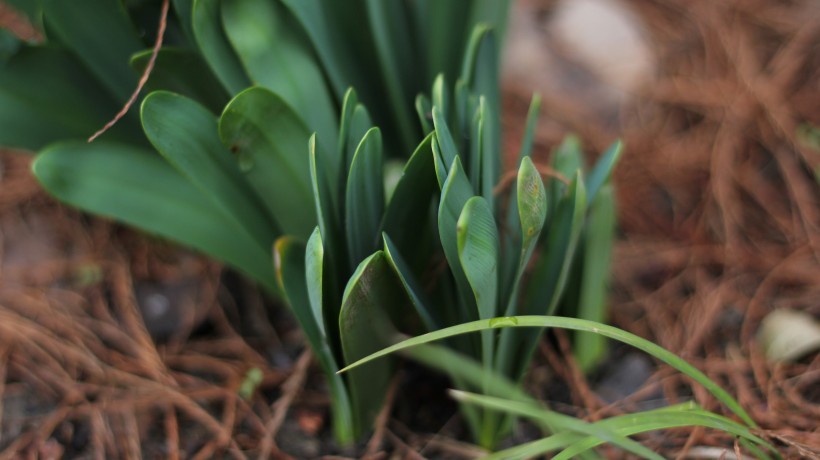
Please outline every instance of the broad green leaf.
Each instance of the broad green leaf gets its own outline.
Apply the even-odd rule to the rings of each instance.
[[[201,53],[225,88],[231,95],[236,94],[251,85],[251,81],[245,72],[238,57],[229,42],[222,24],[221,9],[222,0],[193,0],[192,25],[193,33]]]
[[[402,2],[375,0],[364,0],[367,10],[367,17],[381,70],[382,80],[386,86],[386,93],[392,112],[392,118],[398,127],[398,136],[403,146],[413,146],[417,138],[417,130],[412,120],[411,109],[412,97],[422,88],[413,88],[411,76],[416,75],[412,63],[415,51],[411,48],[412,40],[407,21],[406,5]]]
[[[254,83],[268,88],[280,95],[299,113],[310,130],[317,133],[321,145],[332,145],[338,133],[336,116],[337,110],[324,79],[321,68],[316,61],[307,38],[287,9],[279,3],[266,0],[222,0],[222,16],[226,33],[249,76]]]
[[[512,289],[507,304],[506,315],[513,315],[517,313],[518,294],[522,277],[538,241],[547,216],[547,205],[545,187],[537,169],[529,156],[524,156],[517,174],[516,190],[518,217],[517,221],[520,225],[520,254],[518,258],[518,264],[512,284]]]
[[[387,233],[403,254],[413,254],[414,251],[418,252],[419,230],[426,226],[429,207],[437,190],[431,145],[433,138],[432,132],[421,142],[405,165],[400,179],[386,208],[381,225],[381,231]],[[418,260],[413,255],[412,260]]]
[[[85,0],[80,8],[76,3],[62,0],[40,0],[49,35],[54,36],[71,50],[103,84],[105,88],[118,102],[123,103],[128,99],[136,87],[138,78],[129,66],[129,57],[144,48],[121,2],[108,0]]]
[[[315,286],[314,271],[316,267],[312,266],[310,251],[316,248],[309,248],[306,256],[306,246],[289,235],[278,239],[274,245],[274,262],[277,279],[293,312],[303,331],[318,361],[329,381],[332,406],[333,427],[336,437],[341,443],[346,444],[354,442],[357,436],[354,429],[352,407],[344,381],[337,373],[338,365],[323,333],[324,326],[321,317],[321,311],[317,317],[314,311],[312,292]]]
[[[486,158],[488,152],[484,151],[483,139],[485,128],[485,114],[486,105],[481,103],[475,112],[469,125],[469,148],[467,151],[469,155],[469,176],[474,189],[486,199],[488,194],[491,197],[488,203],[492,203],[492,193],[494,184],[486,184],[482,175],[482,171]]]
[[[151,94],[144,99],[141,109],[144,131],[155,148],[202,193],[204,198],[209,199],[227,215],[235,217],[237,225],[255,238],[262,248],[270,248],[277,235],[274,223],[266,217],[264,209],[243,177],[228,151],[219,140],[215,116],[196,102],[174,93],[159,91]]]
[[[437,107],[445,122],[450,122],[447,118],[450,113],[450,97],[448,88],[443,74],[439,74],[433,82],[431,97],[432,106]]]
[[[360,264],[348,282],[343,298],[339,321],[339,327],[345,362],[352,362],[378,350],[388,344],[390,339],[396,332],[386,308],[402,311],[413,308],[407,304],[405,292],[387,261],[383,252],[379,251],[366,259]],[[371,428],[374,419],[382,405],[387,387],[392,375],[390,361],[372,362],[347,375],[352,402],[355,409],[354,424],[359,435]]]
[[[211,111],[218,114],[229,101],[229,97],[200,54],[188,49],[163,47],[159,52],[153,69],[144,89],[146,93],[156,90],[169,90],[196,100],[203,104]],[[138,75],[143,73],[154,50],[145,50],[131,57],[130,65]]]
[[[7,61],[0,63],[0,145],[36,150],[54,141],[65,139],[85,139],[101,127],[120,109],[112,98],[105,93],[101,93],[95,79],[68,51],[50,46],[39,46],[23,48]],[[134,117],[128,117],[104,135],[104,139],[141,144],[144,140]]]
[[[456,157],[452,164],[446,181],[442,189],[438,213],[438,224],[440,240],[451,271],[456,280],[456,284],[459,294],[461,313],[463,319],[474,319],[478,317],[472,291],[461,264],[458,249],[457,223],[465,204],[474,194],[461,165],[460,158]]]
[[[482,197],[476,196],[469,199],[462,210],[457,226],[459,259],[474,296],[479,318],[486,319],[496,315],[498,280],[498,261],[499,243],[497,230],[491,209]],[[485,371],[490,373],[494,366],[494,331],[485,331],[481,333],[482,355]],[[498,421],[496,414],[484,413],[482,422],[483,428],[479,440],[482,445],[492,445]],[[486,393],[489,384],[489,380],[483,387]]]
[[[594,201],[600,188],[608,181],[623,151],[623,145],[621,141],[617,140],[605,151],[592,170],[586,178],[586,182],[588,185],[588,195],[590,203]]]
[[[467,84],[462,80],[457,80],[453,99],[454,113],[453,121],[450,126],[452,135],[458,142],[457,149],[462,152],[471,152],[473,142],[476,138],[470,134],[473,127],[476,115],[477,103],[477,98],[471,93]],[[473,162],[471,155],[469,168],[472,172]],[[471,171],[471,178],[474,176]]]
[[[475,297],[478,310],[478,318],[485,319],[496,316],[498,280],[498,261],[499,247],[498,234],[492,212],[487,203],[482,197],[474,196],[465,203],[457,224],[457,242],[460,262]]]
[[[434,132],[431,144],[432,152],[433,150],[434,166],[435,172],[439,188],[443,188],[448,175],[448,169],[444,162],[439,141]]]
[[[324,314],[324,298],[323,294],[324,286],[324,249],[320,232],[318,227],[316,227],[308,240],[305,253],[305,264],[306,280],[310,307],[321,335],[326,336],[326,332]]]
[[[241,92],[226,107],[219,122],[219,133],[222,142],[234,156],[241,172],[264,204],[268,214],[275,220],[284,233],[306,238],[317,224],[310,174],[308,143],[311,134],[297,113],[280,97],[264,88],[254,87]]]
[[[611,263],[611,256],[616,224],[615,200],[611,184],[607,182],[601,188],[595,199],[591,204],[583,238],[583,259],[577,315],[579,318],[599,322],[606,321],[607,300]],[[574,338],[574,353],[576,361],[582,370],[589,371],[602,360],[606,353],[606,342],[604,338],[595,334],[579,333]]]
[[[530,275],[524,298],[521,303],[520,314],[554,314],[565,291],[583,225],[586,207],[586,196],[583,182],[579,171],[570,187],[569,193],[559,203],[542,249],[543,256],[535,264]],[[536,331],[524,331],[506,330],[501,333],[499,355],[516,357],[517,361],[512,370],[512,375],[519,377],[524,373],[537,343],[540,333]],[[510,371],[508,367],[503,367],[504,372]],[[499,364],[509,365],[510,361]]]
[[[334,202],[333,190],[326,163],[320,160],[322,156],[318,151],[316,136],[314,134],[308,141],[311,182],[313,189],[314,202],[324,251],[325,266],[323,304],[323,314],[326,324],[334,324],[338,321],[341,296],[341,286],[344,280],[339,277],[344,273],[348,273],[347,250]],[[328,327],[329,343],[338,343],[338,329]]]
[[[454,159],[459,156],[459,153],[454,140],[450,131],[444,114],[439,107],[433,106],[432,110],[433,118],[437,140],[440,148],[441,156],[445,165],[451,165]]]
[[[373,123],[367,110],[363,105],[357,104],[353,111],[349,121],[346,142],[346,147],[342,158],[344,169],[340,169],[344,181],[339,181],[346,186],[347,179],[354,156],[358,147],[368,131],[374,127]]]
[[[574,177],[583,167],[583,160],[580,140],[577,136],[570,134],[565,137],[563,141],[554,152],[552,158],[552,168],[560,175],[568,179]],[[557,205],[564,193],[567,189],[567,185],[556,179],[552,179],[548,185],[548,198],[551,205]]]
[[[345,200],[345,206],[346,216],[345,220],[349,259],[352,265],[351,269],[378,247],[380,239],[380,225],[385,206],[384,197],[383,158],[381,134],[379,128],[372,128],[366,134],[359,145],[353,159],[348,179]]]
[[[465,55],[460,79],[468,83],[473,93],[484,99],[485,108],[482,116],[484,125],[483,136],[483,149],[490,154],[483,156],[482,171],[482,187],[488,189],[481,192],[493,208],[491,189],[498,181],[501,169],[501,155],[496,152],[501,152],[501,124],[499,116],[501,112],[500,95],[498,46],[492,29],[485,25],[478,25],[473,29]]]
[[[571,185],[567,195],[560,202],[556,210],[555,219],[550,228],[543,252],[546,256],[541,258],[534,268],[532,274],[532,279],[539,282],[530,282],[527,292],[526,307],[526,312],[551,314],[555,311],[565,286],[582,228],[586,207],[586,191],[579,171]]]
[[[521,281],[515,281],[515,277],[518,271],[517,267],[522,260],[520,256],[522,245],[521,239],[513,231],[507,231],[503,237],[502,263],[504,278],[504,289],[503,298],[507,298],[517,300],[517,294],[513,292]],[[532,98],[528,112],[525,133],[522,139],[517,166],[519,170],[519,182],[520,184],[521,165],[525,158],[531,156],[535,129],[540,111],[540,96],[536,95]],[[520,228],[520,219],[518,205],[518,193],[510,193],[507,202],[506,229]],[[545,201],[545,208],[549,207]]]
[[[277,280],[293,313],[313,350],[319,354],[328,349],[323,332],[324,327],[315,315],[307,279],[308,268],[305,261],[310,255],[306,253],[306,245],[297,238],[290,236],[284,236],[277,239],[273,247],[274,266]]]
[[[599,424],[592,424],[571,416],[565,415],[542,408],[535,404],[490,396],[451,390],[450,393],[456,400],[478,405],[485,408],[505,412],[512,415],[525,417],[541,423],[553,430],[559,427],[563,431],[590,435],[604,443],[609,442],[629,452],[650,459],[662,460],[664,458],[637,442],[624,437],[612,430]]]
[[[115,219],[194,248],[231,265],[253,278],[275,296],[280,296],[268,254],[270,248],[261,245],[239,227],[234,219],[225,213],[158,155],[136,147],[98,141],[91,144],[84,142],[60,143],[47,148],[39,154],[33,165],[33,172],[45,189],[62,201],[86,211]]]
[[[471,0],[418,0],[413,2],[414,7],[412,19],[417,30],[417,38],[420,49],[425,50],[425,64],[420,70],[427,69],[426,81],[431,81],[442,72],[449,81],[454,81],[457,75],[463,54],[470,25],[465,21],[459,20],[454,22],[453,18],[465,18],[470,8]]]
[[[394,270],[405,290],[416,312],[423,322],[427,330],[434,330],[440,328],[440,322],[436,317],[435,310],[428,308],[429,302],[425,300],[425,292],[421,287],[399,251],[388,235],[389,234],[383,233],[384,245],[384,252],[388,261]]]
[[[172,0],[174,11],[180,23],[188,41],[193,44],[195,44],[195,37],[193,32],[192,23],[193,8],[194,0]]]
[[[422,131],[426,134],[432,132],[434,129],[432,115],[432,104],[429,98],[422,94],[419,94],[415,100],[415,107],[419,121],[422,127]]]
[[[623,330],[603,324],[581,319],[549,316],[515,316],[494,318],[487,320],[479,320],[450,327],[405,340],[350,364],[339,372],[345,372],[384,356],[416,346],[468,333],[501,328],[557,328],[596,333],[639,349],[683,373],[703,387],[751,428],[757,427],[756,423],[734,398],[699,370],[684,360],[658,345]]]
[[[337,157],[344,160],[339,161],[344,167],[340,171],[341,175],[346,177],[349,170],[350,163],[352,160],[352,153],[349,158],[345,158],[348,150],[349,140],[351,129],[351,125],[355,110],[359,104],[358,97],[355,89],[351,87],[346,92],[343,99],[340,121],[339,133],[337,147]],[[306,4],[311,2],[305,2]]]

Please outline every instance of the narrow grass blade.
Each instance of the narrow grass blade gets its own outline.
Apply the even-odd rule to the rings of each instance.
[[[99,141],[91,144],[81,141],[52,145],[41,152],[33,164],[33,172],[45,189],[62,201],[87,211],[121,221],[196,249],[236,267],[266,288],[272,294],[278,297],[279,291],[268,255],[270,248],[263,246],[237,226],[234,218],[226,214],[163,159],[150,151],[129,146]]]
[[[359,145],[353,159],[348,179],[345,200],[345,222],[349,259],[352,265],[351,270],[362,260],[375,251],[379,244],[380,238],[380,225],[385,206],[384,197],[383,159],[381,131],[377,128],[372,128],[366,134]]]
[[[275,224],[267,218],[262,206],[244,179],[228,151],[219,140],[216,117],[195,101],[170,92],[158,91],[146,97],[141,107],[141,114],[146,135],[158,151],[178,170],[199,189],[203,196],[213,201],[226,215],[235,216],[238,225],[255,238],[263,248],[270,248],[277,236]]]
[[[596,333],[639,349],[683,373],[701,385],[750,427],[758,427],[753,420],[737,401],[717,384],[693,366],[669,351],[655,344],[630,333],[611,326],[581,319],[550,316],[515,316],[513,317],[503,317],[487,320],[481,320],[450,327],[408,339],[384,349],[348,366],[339,372],[343,372],[375,359],[411,347],[467,333],[498,328],[515,327],[519,328],[534,327],[547,328],[551,327]]]
[[[284,233],[304,238],[309,236],[317,221],[310,175],[308,143],[311,133],[297,113],[279,96],[264,88],[254,87],[241,92],[226,107],[220,119],[218,128],[221,141],[233,156],[241,172],[264,204],[268,214],[275,220]]]
[[[254,83],[268,88],[277,93],[300,114],[310,130],[316,132],[322,145],[333,145],[338,135],[337,110],[324,79],[322,70],[316,61],[312,50],[297,23],[286,8],[278,2],[266,0],[222,0],[222,15],[226,33],[249,76]]]
[[[621,141],[617,140],[605,151],[592,170],[587,177],[585,182],[588,184],[588,196],[591,203],[594,200],[602,186],[609,180],[616,165],[619,160],[623,150],[623,145]]]
[[[457,400],[518,416],[526,417],[549,427],[553,430],[562,430],[589,435],[597,439],[602,443],[611,443],[627,451],[645,458],[657,460],[662,460],[664,458],[637,442],[624,437],[607,427],[596,424],[591,424],[577,418],[547,410],[535,404],[459,391],[451,390],[450,394]]]
[[[251,85],[251,81],[242,66],[238,56],[230,44],[224,30],[221,16],[222,0],[194,0],[192,15],[192,30],[200,51],[224,87],[231,95],[236,94]]]
[[[607,310],[607,298],[613,241],[615,236],[616,217],[615,200],[611,184],[605,183],[590,207],[583,243],[583,254],[582,271],[577,315],[579,318],[598,322],[605,322]],[[574,339],[574,353],[576,361],[583,371],[589,371],[602,360],[606,353],[606,339],[596,334],[578,333]]]

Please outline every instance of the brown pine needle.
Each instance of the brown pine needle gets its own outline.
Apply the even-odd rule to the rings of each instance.
[[[163,0],[161,15],[156,41],[152,51],[152,54],[146,67],[138,83],[137,87],[121,110],[116,114],[114,118],[107,123],[99,130],[90,137],[87,142],[92,142],[118,122],[128,111],[135,102],[151,73],[155,64],[160,49],[162,45],[164,35],[167,23],[167,18],[169,10],[169,0]]]

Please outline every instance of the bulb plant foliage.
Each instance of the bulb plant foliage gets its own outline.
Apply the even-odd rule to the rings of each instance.
[[[584,168],[579,142],[571,136],[555,151],[551,164],[539,166],[530,158],[540,99],[533,98],[515,171],[503,176],[497,39],[510,5],[500,0],[417,0],[410,2],[364,0],[174,0],[166,36],[138,114],[132,113],[92,144],[80,140],[99,128],[125,101],[151,56],[137,32],[151,31],[160,6],[158,1],[63,0],[12,0],[46,34],[45,44],[29,44],[0,34],[0,144],[39,150],[32,170],[45,188],[60,200],[93,213],[110,217],[194,248],[223,261],[255,280],[273,297],[289,305],[328,380],[333,409],[333,429],[340,443],[350,444],[369,430],[382,404],[394,362],[375,359],[340,375],[340,369],[393,344],[402,337],[488,321],[478,336],[447,335],[446,347],[418,358],[434,367],[470,370],[451,372],[455,387],[497,395],[500,388],[516,395],[541,330],[505,327],[518,316],[562,313],[602,321],[614,221],[614,200],[609,178],[622,149],[616,141],[589,171]],[[464,417],[478,442],[490,448],[508,433],[515,411],[499,411],[496,402],[457,392]],[[603,339],[595,328],[580,329],[574,344],[582,366],[590,368],[603,356]],[[605,426],[575,432],[599,436],[637,452],[641,450]],[[385,172],[396,159],[404,162],[398,175]]]

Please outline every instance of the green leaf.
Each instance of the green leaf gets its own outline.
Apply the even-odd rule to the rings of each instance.
[[[429,98],[422,94],[420,94],[416,97],[415,106],[419,121],[422,127],[422,131],[426,134],[432,132],[434,129],[432,115],[432,104]]]
[[[440,148],[441,156],[445,165],[451,165],[454,159],[459,156],[459,153],[454,140],[447,124],[446,118],[440,108],[434,105],[432,111],[437,141]]]
[[[192,247],[236,267],[268,289],[274,296],[279,294],[269,256],[269,249],[261,245],[236,225],[235,219],[219,208],[161,158],[149,151],[125,145],[98,141],[91,144],[80,142],[61,143],[49,147],[39,154],[33,165],[33,172],[45,189],[62,201],[87,211],[115,219]]]
[[[381,132],[378,128],[372,128],[366,134],[359,145],[353,159],[348,179],[345,200],[345,206],[346,216],[345,220],[348,249],[351,264],[356,264],[375,251],[379,244],[380,236],[380,225],[385,206],[384,197],[383,161]]]
[[[318,227],[316,227],[308,240],[305,253],[305,264],[306,280],[310,307],[321,335],[326,336],[325,322],[323,313],[325,300],[323,295],[324,285],[324,249],[320,232]]]
[[[689,408],[682,408],[677,406],[613,417],[594,423],[593,425],[607,428],[622,436],[629,436],[664,429],[694,426],[699,426],[722,430],[771,449],[774,453],[774,447],[752,434],[749,429],[727,418],[684,404]],[[580,448],[589,449],[606,442],[598,437],[585,437],[579,433],[567,432],[560,432],[544,438],[496,452],[485,458],[489,460],[505,460],[534,458],[559,449],[573,446],[573,451],[563,451],[563,455],[578,453]]]
[[[683,373],[703,387],[750,427],[758,427],[753,420],[734,398],[717,384],[696,368],[671,352],[655,344],[630,333],[611,326],[580,319],[549,316],[515,316],[473,321],[432,332],[400,342],[350,364],[339,372],[345,372],[390,354],[416,346],[468,333],[501,328],[558,328],[596,333],[637,348]]]
[[[390,312],[384,308],[390,308],[396,311],[405,311],[409,308],[403,288],[396,278],[383,252],[379,251],[366,259],[360,264],[348,282],[343,298],[339,321],[342,346],[346,362],[352,362],[376,351],[386,345],[395,333],[395,329],[390,320]],[[371,363],[347,375],[353,406],[356,410],[354,420],[357,433],[361,434],[370,428],[376,415],[381,407],[392,374],[390,362],[385,361]]]
[[[282,98],[264,88],[256,87],[241,92],[226,107],[219,122],[219,133],[222,142],[236,158],[240,170],[264,204],[268,214],[274,219],[284,233],[306,238],[316,225],[316,212],[310,176],[308,141],[311,135],[299,116]]]
[[[491,189],[498,181],[501,169],[501,156],[494,152],[501,152],[501,124],[499,116],[501,112],[500,95],[498,45],[492,29],[485,25],[478,25],[473,29],[465,55],[460,79],[468,83],[473,93],[484,99],[485,108],[482,116],[484,127],[482,139],[483,149],[493,154],[483,156],[482,171],[482,184],[486,191],[482,191],[482,195],[486,198],[491,197]],[[491,205],[492,201],[488,199]]]
[[[194,0],[192,15],[192,25],[193,33],[201,53],[225,88],[231,95],[236,94],[251,85],[251,81],[245,72],[237,55],[231,46],[222,24],[221,9],[222,0]]]
[[[413,146],[417,138],[417,131],[412,120],[411,109],[412,97],[421,89],[410,86],[414,80],[410,78],[415,72],[413,67],[414,53],[411,47],[413,41],[406,19],[407,15],[404,2],[386,2],[382,0],[365,0],[368,20],[381,70],[382,80],[386,86],[386,93],[392,112],[392,118],[398,127],[398,136],[404,146]]]
[[[93,76],[66,50],[48,46],[23,48],[4,63],[0,63],[0,145],[36,150],[54,141],[64,139],[85,139],[106,123],[119,109],[111,96],[100,90]],[[128,118],[105,134],[105,139],[125,142],[144,143],[144,138],[133,118]]]
[[[103,84],[113,97],[119,102],[125,102],[137,86],[137,76],[129,66],[129,57],[145,47],[140,41],[121,2],[106,0],[85,0],[80,8],[75,3],[62,0],[40,0],[49,34],[56,37],[72,51]]]
[[[194,0],[172,0],[174,11],[181,25],[187,39],[191,44],[195,43],[195,39],[192,26],[192,20]]]
[[[473,294],[461,264],[459,254],[457,232],[457,222],[466,203],[474,194],[467,178],[462,168],[459,157],[456,157],[451,166],[449,174],[441,192],[441,196],[438,213],[438,220],[439,234],[444,252],[451,270],[455,278],[460,300],[464,303],[460,304],[462,318],[466,320],[478,318],[476,307],[472,298]]]
[[[317,63],[306,37],[286,8],[278,2],[266,0],[223,0],[222,9],[225,30],[244,67],[254,83],[271,89],[288,102],[301,116],[310,130],[317,133],[322,145],[331,145],[339,132],[336,117],[337,110],[323,77],[322,70]]]
[[[459,401],[478,405],[485,408],[501,411],[513,415],[526,417],[543,424],[553,430],[559,429],[577,433],[587,434],[596,438],[602,443],[608,442],[644,458],[662,460],[664,458],[637,442],[624,437],[606,427],[599,424],[591,424],[577,418],[545,409],[528,402],[523,402],[483,395],[451,390],[449,394]]]
[[[611,256],[616,224],[615,200],[611,184],[607,182],[601,188],[590,208],[583,241],[583,259],[581,281],[581,291],[579,296],[577,316],[582,319],[600,322],[606,321],[607,300],[611,263]],[[606,353],[606,340],[600,336],[586,333],[578,333],[574,340],[574,354],[579,367],[584,371],[589,371],[602,360]]]
[[[336,437],[342,444],[349,444],[355,441],[357,437],[353,423],[353,410],[343,379],[337,373],[338,365],[323,333],[324,326],[321,314],[315,315],[312,292],[315,287],[315,267],[310,260],[316,261],[310,251],[315,251],[315,239],[310,238],[314,247],[305,252],[305,246],[289,235],[277,240],[274,246],[274,257],[277,279],[291,308],[308,340],[318,361],[329,381],[332,406],[333,427]],[[320,260],[319,275],[321,285],[321,262]]]
[[[475,297],[478,310],[479,318],[486,319],[496,315],[498,279],[498,257],[499,249],[498,234],[492,212],[487,203],[482,197],[474,196],[467,201],[463,208],[457,224],[457,242],[460,262]]]
[[[549,230],[543,252],[547,255],[539,260],[532,272],[532,278],[539,282],[531,282],[528,287],[525,305],[525,311],[529,313],[541,313],[552,314],[555,310],[566,285],[573,258],[581,232],[586,208],[586,194],[584,184],[579,171],[575,179],[570,186],[567,196],[562,199],[557,208],[554,221]]]
[[[380,230],[388,234],[399,250],[404,254],[411,254],[411,260],[426,264],[426,260],[420,260],[412,254],[417,253],[425,255],[423,251],[418,251],[419,229],[425,228],[430,205],[437,190],[431,145],[433,138],[432,132],[421,142],[405,165],[402,174],[385,211]]]
[[[394,270],[405,290],[416,312],[423,322],[427,330],[434,330],[440,328],[440,322],[437,318],[435,311],[427,307],[429,301],[425,300],[425,295],[424,291],[421,287],[399,251],[388,235],[389,234],[383,233],[384,245],[384,251],[388,261]]]
[[[623,145],[621,141],[617,140],[606,150],[587,177],[586,182],[588,185],[588,195],[590,203],[594,201],[600,188],[608,181],[623,151]]]
[[[264,248],[270,248],[277,236],[274,223],[266,218],[263,208],[244,179],[228,151],[219,140],[216,119],[208,110],[194,101],[170,92],[158,91],[146,97],[140,110],[146,135],[158,151],[199,190],[202,195],[213,202],[225,215],[234,217],[238,226],[254,238]]]
[[[156,90],[169,90],[196,100],[203,104],[214,113],[219,113],[229,100],[229,96],[212,73],[210,68],[200,54],[188,49],[163,47],[158,53],[154,67],[144,89],[146,93]],[[131,57],[130,65],[138,75],[143,73],[154,50],[145,50]]]
[[[529,156],[524,156],[518,172],[516,190],[518,217],[517,221],[520,225],[521,236],[520,253],[517,270],[513,280],[511,294],[508,300],[506,314],[511,315],[516,314],[520,282],[541,234],[547,215],[547,205],[545,187],[537,169]]]

